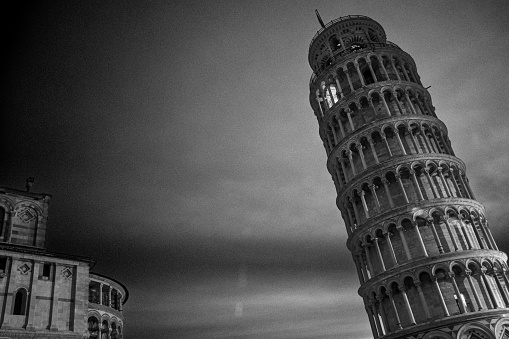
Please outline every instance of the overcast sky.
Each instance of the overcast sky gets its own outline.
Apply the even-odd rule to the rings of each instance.
[[[320,27],[313,11],[318,8],[325,22],[351,13],[371,16],[383,26],[389,38],[414,58],[424,86],[429,88],[438,117],[447,124],[454,149],[467,166],[467,174],[478,200],[485,205],[492,232],[501,249],[509,251],[507,203],[509,172],[509,118],[508,109],[509,1],[284,1],[48,1],[21,5],[13,11],[2,11],[3,42],[1,122],[2,151],[0,185],[23,189],[26,177],[35,176],[33,191],[51,194],[47,249],[97,258],[96,272],[118,279],[128,287],[132,296],[125,306],[126,334],[129,338],[369,338],[372,333],[358,291],[359,283],[346,243],[347,235],[335,202],[335,189],[326,168],[326,156],[308,99],[311,69],[307,63],[308,45]]]

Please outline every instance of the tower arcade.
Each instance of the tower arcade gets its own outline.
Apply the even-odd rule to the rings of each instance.
[[[355,263],[360,282],[359,293],[363,300],[374,338],[465,339],[509,339],[509,285],[507,255],[499,250],[490,230],[483,205],[477,202],[469,184],[464,163],[454,155],[445,124],[437,118],[429,93],[422,84],[413,58],[395,44],[386,40],[385,31],[379,23],[365,16],[351,15],[336,19],[323,26],[311,40],[308,58],[313,74],[310,81],[310,102],[319,124],[319,133],[327,154],[327,167],[337,190],[337,204],[345,223],[348,235],[347,245]]]

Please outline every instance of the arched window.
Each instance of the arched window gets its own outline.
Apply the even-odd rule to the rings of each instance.
[[[88,318],[88,324],[89,338],[92,339],[97,339],[99,335],[99,323],[97,319],[97,318],[92,316]]]
[[[14,302],[13,315],[25,315],[26,313],[27,294],[27,290],[25,288],[21,288],[16,292]]]

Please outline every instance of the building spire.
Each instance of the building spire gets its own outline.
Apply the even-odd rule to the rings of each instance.
[[[325,28],[325,25],[321,18],[321,17],[317,9],[315,9],[315,13],[321,26],[323,27],[321,28]]]

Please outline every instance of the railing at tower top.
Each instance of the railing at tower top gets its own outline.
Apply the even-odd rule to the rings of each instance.
[[[372,20],[372,19],[366,16],[362,15],[347,15],[349,16],[344,16],[333,20],[328,23],[315,34],[311,41],[310,46],[312,45],[314,41],[317,37],[319,35],[326,29],[336,23],[347,19],[357,19],[355,18],[367,19]]]
[[[358,49],[342,49],[334,51],[331,57],[331,59],[342,57],[346,56],[347,55],[355,53],[359,51],[371,48],[373,49],[377,48],[386,47],[393,47],[402,51],[403,51],[399,46],[392,42],[388,41],[384,42],[375,42],[367,43],[365,47]],[[318,75],[314,72],[311,77],[310,82],[311,85],[316,79]],[[329,67],[327,66],[328,67],[323,67],[319,69],[319,71],[323,71],[327,69]]]

